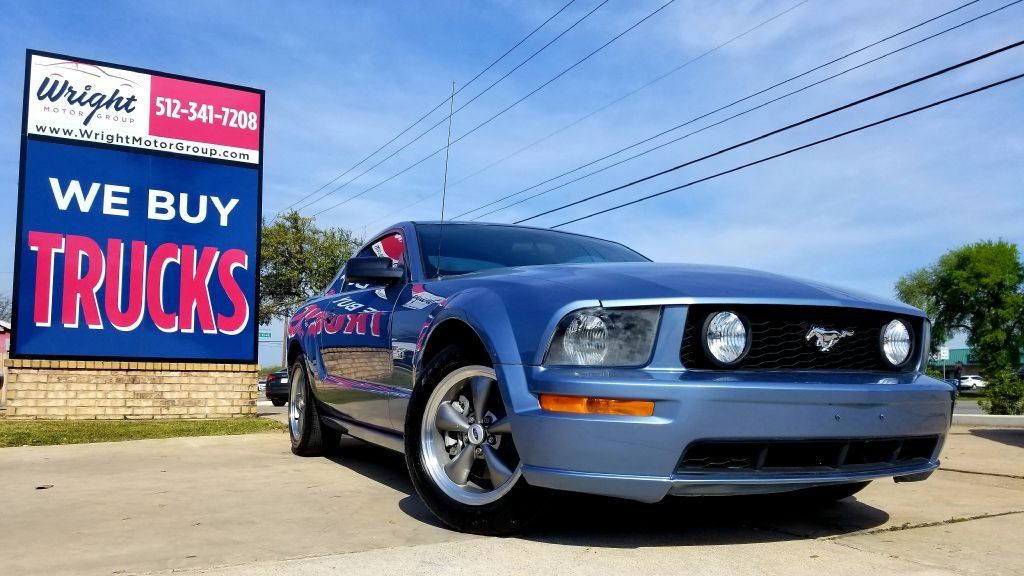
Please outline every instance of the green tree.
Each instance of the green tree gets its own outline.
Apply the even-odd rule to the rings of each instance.
[[[932,320],[933,350],[958,330],[968,333],[968,341],[985,376],[993,376],[1017,368],[1021,349],[1024,344],[1024,270],[1016,244],[1000,241],[981,241],[945,253],[934,265],[911,272],[897,281],[895,291],[900,300],[924,310]]]
[[[273,365],[271,366],[261,367],[260,374],[262,376],[266,376],[269,374],[277,372],[283,369],[281,365]]]
[[[287,317],[305,300],[321,292],[335,276],[341,266],[362,243],[352,232],[342,228],[318,228],[312,218],[306,218],[294,210],[285,213],[271,223],[263,221],[261,243],[261,280],[258,318],[259,324],[267,324],[274,317]]]
[[[10,322],[12,317],[13,304],[11,298],[6,295],[0,295],[0,320]]]
[[[1024,379],[1018,375],[1010,372],[1001,372],[988,379],[984,397],[978,402],[987,413],[1000,415],[1024,415]]]

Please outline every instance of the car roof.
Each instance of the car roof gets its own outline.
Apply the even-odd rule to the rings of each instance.
[[[633,248],[620,242],[601,237],[537,226],[531,226],[518,224],[494,222],[462,221],[448,221],[426,220],[418,221],[410,221],[400,222],[386,228],[374,236],[375,237],[384,231],[407,226],[415,227],[423,225],[434,225],[477,226],[507,227],[558,233],[603,241],[618,245],[647,259],[647,257]]]
[[[371,237],[375,237],[387,231],[408,226],[415,227],[423,225],[481,226],[508,227],[542,231],[586,237],[619,244],[618,242],[590,235],[542,227],[508,223],[493,222],[434,220],[416,220],[399,222],[383,228]]]
[[[408,223],[414,227],[422,225],[440,225],[477,226],[500,227],[507,227],[550,232],[579,236],[617,243],[613,241],[584,234],[536,226],[532,226],[517,224],[494,222],[460,221],[408,221]]]

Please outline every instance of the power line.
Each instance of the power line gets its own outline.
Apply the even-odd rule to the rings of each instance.
[[[482,91],[455,110],[455,114],[465,108],[481,96],[520,68],[534,58],[534,57],[574,28],[580,23],[606,4],[610,0],[603,0],[591,10],[539,49],[503,75]],[[439,124],[444,122],[447,118],[439,120]]]
[[[1024,77],[1024,72],[990,84],[986,85],[895,115],[800,146],[751,162],[678,186],[639,198],[622,204],[598,211],[552,226],[552,228],[557,228],[632,205],[737,171],[775,159],[855,133],[959,99],[968,96],[1014,81]]]
[[[452,141],[451,144],[455,144],[488,124],[555,81],[587,60],[670,5],[676,0],[669,0],[609,40],[551,78],[527,94]],[[315,217],[344,204],[384,184],[433,157],[447,147],[443,146],[393,175],[362,191],[357,194],[320,211],[312,215]]]
[[[803,0],[799,2],[708,50],[678,65],[672,69],[596,109],[536,141],[452,184],[453,188],[483,172],[537,145],[630,97],[652,85],[670,76],[714,52],[736,41],[805,4],[811,0]],[[436,191],[387,215],[372,222],[383,220],[419,204],[437,195]],[[452,219],[456,219],[468,213],[462,213]]]
[[[752,112],[826,82],[947,33],[1019,3],[1024,0],[1015,0],[1007,4],[881,55],[779,96],[713,123],[630,156],[557,185],[474,217],[472,220],[478,220],[484,217],[531,200],[625,163]],[[542,182],[543,184],[567,175],[659,137],[708,116],[765,91],[789,81],[788,80],[692,119],[688,121],[621,149]],[[539,186],[539,184],[512,194],[507,195],[485,205],[456,216],[457,218],[474,211],[490,206]]]
[[[911,80],[829,110],[765,133],[755,137],[661,171],[630,182],[542,212],[514,222],[518,224],[580,204],[661,176],[680,169],[753,143],[831,115],[930,79],[943,75],[952,71],[1015,48],[1024,44],[1022,40]]]
[[[864,51],[964,8],[980,0],[972,0],[953,9],[940,14],[835,58],[743,97],[642,140],[533,185],[480,206],[456,216],[456,219],[471,213],[491,206],[505,200],[539,187],[630,149],[655,139],[707,117],[781,86]],[[475,220],[494,212],[492,211],[474,218]]]
[[[352,182],[360,178],[421,139],[446,121],[453,114],[461,111],[473,102],[549,47],[566,34],[606,4],[610,0],[603,0],[561,32],[484,89],[448,116],[442,118],[394,151],[387,156],[354,177],[301,207],[300,210],[306,209],[327,197],[344,188]],[[440,105],[434,107],[435,111]]]
[[[372,157],[402,136],[432,114],[450,99],[446,98],[422,116],[395,136],[368,155],[334,178],[317,189],[282,209],[275,215],[275,219],[286,210],[306,200],[332,184]],[[577,0],[570,0],[568,2],[500,56],[489,64],[459,89],[457,93],[462,91],[525,42]]]
[[[692,64],[742,38],[805,4],[811,0],[803,0],[795,4],[748,29],[690,59],[619,97],[582,116],[568,124],[498,160],[455,182],[451,187],[455,187],[466,181],[536,146],[617,104],[678,72]],[[981,0],[971,0],[976,2]]]

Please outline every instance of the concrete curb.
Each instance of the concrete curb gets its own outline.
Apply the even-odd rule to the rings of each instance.
[[[1024,428],[1024,416],[1008,415],[1004,415],[972,414],[968,415],[960,414],[953,414],[952,425],[990,426],[1001,427]]]

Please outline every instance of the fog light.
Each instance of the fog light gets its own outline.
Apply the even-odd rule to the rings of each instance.
[[[882,335],[882,349],[885,357],[888,362],[895,367],[900,366],[906,362],[910,354],[912,347],[912,342],[909,327],[901,320],[896,319],[890,322],[883,328]]]
[[[613,415],[653,416],[654,402],[649,401],[583,397],[546,394],[540,394],[540,406],[545,410],[555,412],[606,414]]]
[[[710,317],[705,326],[704,342],[706,351],[713,361],[723,365],[731,365],[739,361],[747,351],[748,343],[747,327],[737,314],[730,312],[720,312]]]

